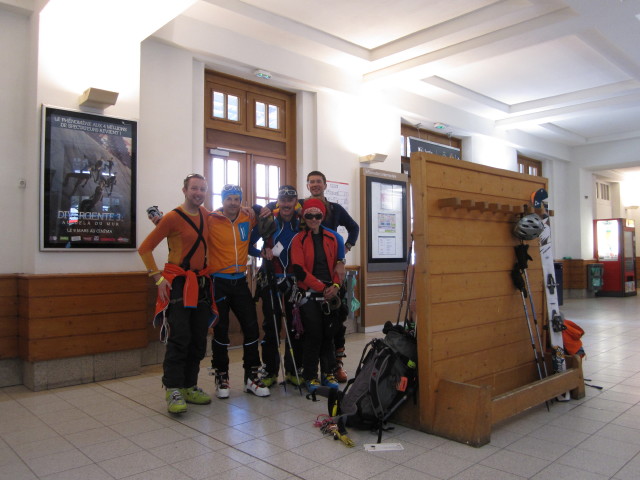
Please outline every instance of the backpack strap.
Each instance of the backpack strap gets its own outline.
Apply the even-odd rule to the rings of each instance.
[[[204,223],[202,212],[199,208],[198,212],[200,219],[200,227],[197,227],[191,219],[183,212],[177,208],[173,210],[173,211],[180,215],[196,232],[198,236],[194,244],[181,263],[180,267],[185,270],[190,270],[190,260],[195,253],[200,243],[203,243],[205,252],[204,259],[204,266],[207,267],[207,246],[203,235]]]
[[[375,360],[373,370],[372,369],[369,385],[369,391],[373,409],[375,414],[379,421],[382,421],[384,417],[384,409],[381,403],[378,383],[382,375],[394,359],[394,355],[393,350],[388,347],[383,346],[380,351],[388,350],[389,354],[387,355],[379,354]]]

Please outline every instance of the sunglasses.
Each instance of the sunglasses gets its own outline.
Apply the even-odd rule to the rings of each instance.
[[[190,180],[190,179],[194,178],[207,181],[206,180],[205,177],[200,174],[194,173],[190,173],[192,174],[187,175],[183,181],[183,184],[186,189]]]
[[[223,186],[222,191],[242,191],[241,187],[237,185],[231,184],[227,184]]]
[[[312,220],[313,219],[318,220],[322,220],[323,216],[320,212],[319,214],[306,213],[305,215],[304,213],[304,218],[308,220]]]
[[[297,192],[294,190],[285,189],[281,189],[278,193],[278,196],[281,197],[295,197],[297,196]]]

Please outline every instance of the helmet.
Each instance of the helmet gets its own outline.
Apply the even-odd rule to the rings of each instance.
[[[531,240],[539,237],[544,228],[543,222],[536,213],[525,215],[519,219],[514,228],[513,232],[516,237],[522,240]]]

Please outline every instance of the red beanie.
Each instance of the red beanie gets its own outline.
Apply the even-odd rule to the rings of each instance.
[[[326,216],[326,207],[323,201],[319,199],[315,198],[311,198],[309,199],[305,199],[303,206],[302,212],[303,216],[307,209],[316,208],[318,209],[322,212],[323,216]]]

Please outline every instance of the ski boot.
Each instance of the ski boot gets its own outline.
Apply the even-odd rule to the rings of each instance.
[[[334,370],[334,375],[339,383],[343,383],[347,382],[348,378],[347,372],[344,368],[343,360],[346,356],[344,347],[336,349],[336,366]]]

